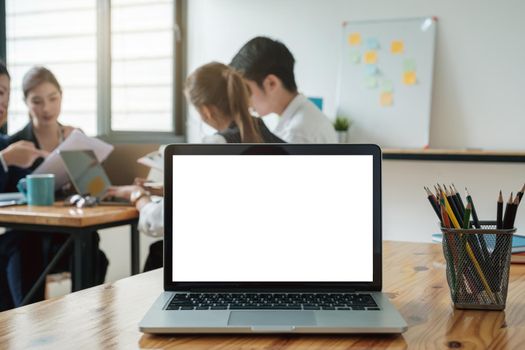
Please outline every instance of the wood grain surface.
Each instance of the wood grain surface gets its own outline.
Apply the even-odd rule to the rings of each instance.
[[[138,211],[132,206],[99,206],[91,208],[87,208],[65,207],[61,202],[57,202],[54,206],[33,206],[25,205],[5,207],[0,208],[0,223],[17,223],[43,225],[61,226],[70,227],[83,227],[120,221],[138,218]]]
[[[512,265],[509,292],[506,311],[462,311],[453,309],[445,276],[445,268],[440,244],[384,242],[384,290],[409,324],[409,329],[400,336],[350,335],[305,335],[236,335],[160,336],[144,335],[138,331],[138,322],[162,290],[162,270],[158,270],[25,307],[0,313],[0,348],[27,349],[37,348],[60,349],[108,349],[112,348],[185,349],[350,349],[443,349],[450,348],[473,349],[525,349],[525,265]]]

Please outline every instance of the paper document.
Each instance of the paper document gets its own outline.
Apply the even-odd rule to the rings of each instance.
[[[138,163],[142,164],[151,168],[163,171],[164,167],[164,161],[163,152],[165,147],[161,146],[159,150],[151,152],[144,156],[138,159],[137,160]]]
[[[25,195],[19,192],[11,192],[7,193],[1,193],[0,196],[0,207],[2,207],[14,205],[25,204],[26,200]]]
[[[95,154],[99,162],[103,162],[113,150],[114,146],[98,139],[86,135],[79,130],[74,130],[67,139],[66,139],[51,153],[46,157],[44,161],[33,173],[36,174],[46,174],[48,173],[55,174],[55,190],[59,189],[69,181],[65,166],[59,153],[62,150],[92,150]]]

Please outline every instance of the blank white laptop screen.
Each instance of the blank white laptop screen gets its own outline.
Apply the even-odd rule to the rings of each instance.
[[[368,155],[299,155],[244,155],[240,156],[174,155],[173,160],[173,267],[173,282],[371,282],[373,278],[373,157]]]

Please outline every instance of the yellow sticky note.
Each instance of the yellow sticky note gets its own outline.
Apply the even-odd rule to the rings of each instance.
[[[393,94],[390,92],[383,92],[380,97],[380,104],[382,107],[386,107],[394,105],[393,104]]]
[[[404,49],[404,45],[403,41],[399,41],[399,40],[397,41],[392,41],[391,46],[391,50],[392,54],[398,54],[403,53]]]
[[[356,46],[361,44],[361,37],[360,33],[350,33],[348,37],[348,43],[352,46]]]
[[[403,78],[403,83],[406,85],[415,85],[417,80],[416,75],[417,74],[413,71],[408,71],[404,73]]]
[[[364,53],[364,63],[367,64],[373,64],[377,63],[377,52],[375,51],[368,51]]]

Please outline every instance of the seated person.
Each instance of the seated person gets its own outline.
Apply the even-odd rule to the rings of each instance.
[[[240,75],[232,69],[221,63],[213,62],[200,67],[187,78],[185,85],[185,94],[188,100],[197,110],[202,120],[218,132],[214,135],[206,138],[202,141],[208,143],[281,143],[285,142],[269,131],[262,120],[251,115],[249,108],[250,91]]]
[[[20,272],[20,255],[18,249],[18,236],[9,232],[5,234],[0,234],[0,312],[12,308],[21,303],[22,299],[21,285],[16,283]],[[32,142],[24,141],[18,141],[8,146],[8,137],[0,134],[0,192],[5,192],[5,186],[10,166],[16,166],[22,168],[30,167],[38,158],[47,156],[47,152],[37,149]],[[10,97],[10,76],[6,67],[1,61],[0,64],[0,127],[6,123],[7,119],[8,106]]]
[[[67,138],[74,129],[73,127],[60,124],[58,120],[61,111],[62,95],[62,90],[60,85],[53,73],[44,67],[34,67],[25,74],[22,84],[24,100],[29,110],[29,123],[21,130],[13,135],[9,139],[10,144],[22,141],[32,142],[36,148],[50,153],[62,142]],[[28,232],[17,232],[22,238],[20,254],[22,267],[21,276],[24,294],[30,289],[44,268],[68,237],[58,234],[36,234]],[[108,261],[104,253],[98,247],[99,237],[96,231],[93,235],[94,254],[97,260],[95,278],[97,284],[103,283],[107,269]],[[10,168],[6,186],[7,191],[16,191],[16,185],[20,179],[33,171],[42,163],[43,159],[39,159],[25,169],[14,167]],[[60,270],[69,270],[71,250],[58,265]],[[44,285],[32,301],[44,300]],[[49,249],[43,248],[47,246],[51,247]]]
[[[226,65],[213,62],[200,67],[187,78],[185,86],[185,94],[188,100],[197,110],[201,118],[204,122],[217,130],[216,134],[203,140],[207,143],[282,143],[283,141],[270,132],[259,118],[252,117],[249,110],[249,102],[250,92],[240,75]],[[108,192],[108,196],[114,196],[130,200],[140,212],[139,230],[149,235],[158,237],[164,235],[163,216],[163,200],[153,201],[149,193],[141,183],[131,186],[112,187]],[[162,251],[154,250],[150,246],[150,255],[144,269],[162,267]],[[160,260],[150,264],[153,255],[160,256]],[[152,245],[158,244],[156,250],[163,247],[157,242]]]
[[[277,136],[289,143],[337,143],[337,136],[331,121],[309,100],[303,95],[299,94],[294,75],[294,66],[295,60],[292,54],[283,43],[265,37],[256,37],[245,44],[235,56],[229,64],[243,75],[251,91],[251,105],[260,116],[265,116],[275,112],[280,116],[278,124],[274,131]]]

